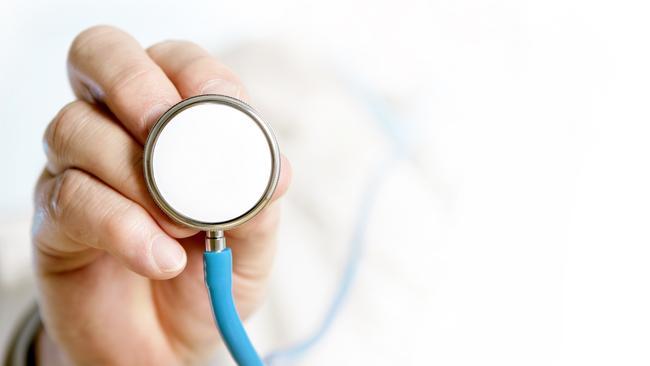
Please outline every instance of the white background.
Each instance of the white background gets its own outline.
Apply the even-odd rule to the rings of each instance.
[[[31,189],[44,161],[40,144],[41,132],[59,108],[73,97],[66,84],[65,54],[74,35],[91,24],[110,23],[130,31],[145,45],[168,38],[189,38],[218,53],[247,44],[245,51],[232,53],[233,66],[251,86],[262,106],[277,119],[280,140],[294,164],[295,182],[287,201],[280,251],[270,298],[251,326],[264,351],[300,337],[313,327],[328,300],[344,256],[345,241],[361,184],[342,184],[380,160],[371,153],[385,145],[385,138],[343,91],[347,87],[327,85],[328,75],[354,75],[396,110],[409,130],[411,159],[391,170],[372,215],[365,257],[353,293],[334,329],[304,364],[574,365],[581,364],[638,365],[650,363],[650,248],[650,169],[650,51],[650,9],[643,1],[423,1],[419,2],[283,1],[238,2],[234,1],[10,1],[0,2],[0,173],[0,271],[3,338],[20,308],[30,297],[28,237]],[[286,45],[291,52],[273,51],[275,42]],[[323,221],[308,221],[315,211]],[[341,238],[339,245],[323,238]]]

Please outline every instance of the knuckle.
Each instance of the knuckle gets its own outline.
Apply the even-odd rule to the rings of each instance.
[[[137,207],[133,202],[127,201],[127,202],[116,204],[111,209],[106,211],[101,221],[101,225],[103,233],[107,238],[109,242],[121,242],[127,240],[132,240],[143,233],[138,229],[141,225],[142,219],[138,212]]]
[[[134,105],[133,100],[133,95],[140,93],[143,85],[156,85],[152,81],[156,79],[159,71],[154,65],[144,60],[133,60],[116,73],[110,86],[106,91],[107,96],[115,101],[115,104],[124,107],[124,109],[132,110],[136,116],[145,116],[148,105],[142,105],[140,104]],[[140,123],[143,121],[134,121],[134,123]],[[144,128],[147,126],[140,126]]]
[[[110,95],[119,96],[122,89],[128,88],[131,86],[138,86],[147,82],[147,79],[151,78],[153,74],[157,73],[158,69],[153,64],[148,62],[146,59],[140,60],[134,59],[118,71],[114,77],[112,87],[106,92]]]
[[[155,97],[148,103],[134,103],[133,95],[140,93],[144,85],[150,86],[155,85],[160,71],[154,65],[144,61],[135,61],[125,67],[117,73],[112,84],[109,88],[106,93],[108,97],[114,100],[115,104],[122,107],[122,109],[131,111],[132,116],[127,118],[134,118],[128,123],[138,130],[137,133],[146,136],[151,120],[151,115],[161,104],[165,109],[173,104]]]
[[[88,181],[88,177],[83,173],[76,169],[67,169],[57,177],[54,186],[50,195],[48,211],[53,219],[60,222],[65,220],[66,214],[77,199],[81,195],[81,191]]]
[[[124,234],[124,228],[125,220],[125,215],[118,213],[118,210],[114,209],[105,214],[102,220],[102,225],[104,233],[108,238],[120,241],[126,234]]]
[[[45,131],[43,139],[44,148],[48,155],[55,154],[59,155],[64,154],[72,136],[77,132],[84,121],[87,115],[88,110],[85,102],[81,101],[74,101],[63,107],[48,126]]]

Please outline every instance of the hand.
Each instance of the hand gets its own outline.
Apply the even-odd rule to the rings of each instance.
[[[36,186],[33,237],[40,310],[44,325],[37,344],[39,364],[124,365],[167,365],[196,364],[208,359],[221,341],[212,318],[202,270],[203,234],[174,223],[157,208],[146,189],[142,172],[142,150],[150,127],[165,110],[182,99],[199,94],[223,94],[246,100],[246,94],[237,77],[202,48],[189,42],[169,41],[157,44],[145,50],[129,35],[113,27],[99,26],[84,31],[74,40],[69,53],[68,68],[71,84],[78,99],[64,107],[47,128],[44,139],[48,162]],[[287,189],[290,178],[289,164],[283,156],[280,181],[271,204],[251,221],[225,234],[233,252],[234,288],[235,303],[242,318],[246,318],[260,303],[274,255],[276,230],[279,217],[278,199]]]

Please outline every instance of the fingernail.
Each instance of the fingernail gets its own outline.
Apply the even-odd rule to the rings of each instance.
[[[240,99],[242,94],[242,89],[241,85],[228,80],[222,79],[214,79],[206,82],[203,85],[200,92],[202,94],[217,94],[226,95],[235,98]]]
[[[175,241],[165,236],[160,236],[153,241],[152,246],[152,254],[155,262],[161,272],[167,273],[179,271],[185,264],[185,253],[181,246]]]

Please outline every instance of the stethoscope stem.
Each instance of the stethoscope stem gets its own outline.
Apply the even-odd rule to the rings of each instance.
[[[220,252],[226,249],[226,242],[223,230],[212,230],[206,232],[205,243],[206,252]]]

